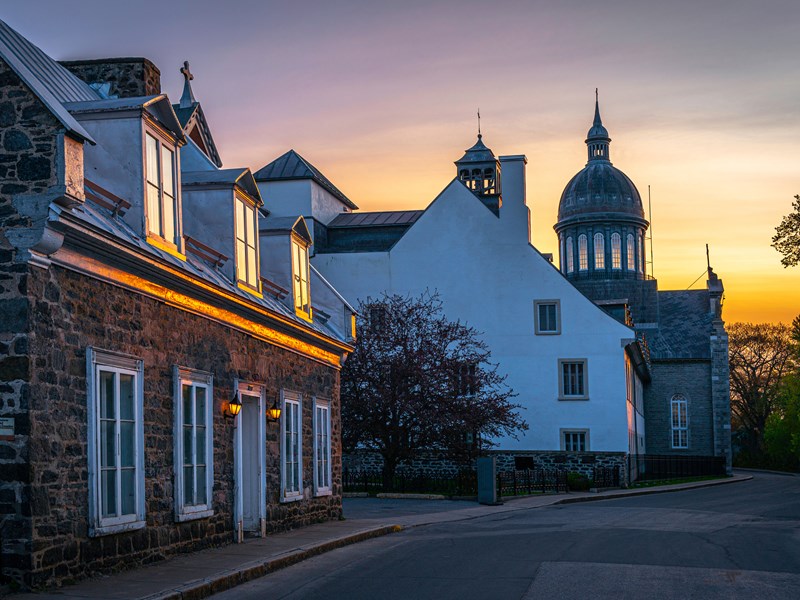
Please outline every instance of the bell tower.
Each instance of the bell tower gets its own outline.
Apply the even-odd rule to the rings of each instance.
[[[497,216],[502,205],[501,190],[501,172],[500,163],[492,151],[483,143],[480,128],[480,116],[478,112],[478,129],[477,142],[470,148],[466,150],[464,156],[459,160],[455,162],[457,169],[457,178],[474,194]]]

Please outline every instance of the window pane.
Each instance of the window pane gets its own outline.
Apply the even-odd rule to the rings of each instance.
[[[146,133],[146,178],[148,182],[158,187],[159,183],[158,168],[158,163],[157,142],[155,138]]]
[[[113,470],[106,470],[101,473],[101,496],[102,516],[116,516],[117,512],[116,505],[116,479],[117,471]]]
[[[135,423],[132,421],[122,421],[120,424],[120,465],[123,467],[131,467],[135,466],[134,460],[135,452],[135,431],[134,427]]]
[[[165,194],[163,198],[163,230],[162,237],[166,240],[177,244],[176,235],[176,219],[175,214],[176,210],[174,197],[169,196]]]
[[[183,431],[183,455],[184,465],[189,465],[193,464],[193,428],[190,426],[184,426]]]
[[[245,246],[244,242],[237,240],[236,245],[236,255],[237,277],[240,281],[246,281],[247,272]]]
[[[207,504],[208,500],[207,495],[206,468],[203,466],[198,466],[196,470],[196,504],[202,505],[203,504]]]
[[[188,384],[182,384],[182,413],[183,411],[182,420],[183,424],[188,425],[192,424],[192,387]]]
[[[246,280],[248,284],[255,287],[257,286],[256,273],[257,273],[256,266],[256,254],[254,248],[247,248],[247,278]]]
[[[159,188],[149,183],[147,185],[147,213],[148,227],[149,231],[157,235],[161,236],[161,212],[159,194]]]
[[[112,467],[116,466],[116,435],[115,422],[103,420],[100,424],[100,449],[101,453],[100,462],[100,467]]]
[[[195,421],[198,425],[207,425],[206,420],[206,388],[197,386],[195,389],[196,400]]]
[[[173,171],[174,167],[173,162],[173,152],[169,149],[162,145],[161,150],[162,187],[164,193],[174,197],[175,193],[174,188],[174,180]]]
[[[99,379],[100,405],[100,418],[105,419],[107,418],[112,419],[116,416],[115,401],[115,380],[116,374],[112,372],[100,371]]]
[[[206,464],[206,435],[207,429],[204,427],[196,427],[195,464]]]
[[[245,239],[249,246],[254,246],[254,241],[256,237],[255,230],[255,210],[251,207],[248,206],[244,208],[246,223],[245,231],[246,233],[246,237]]]
[[[184,497],[183,499],[184,503],[189,505],[194,504],[194,492],[195,488],[194,481],[194,470],[192,466],[188,466],[183,468],[184,486]]]
[[[244,214],[244,206],[241,200],[235,200],[236,234],[236,238],[243,241],[246,239],[245,229]]]
[[[123,469],[121,472],[121,515],[135,514],[135,469]]]
[[[134,376],[127,374],[120,374],[120,419],[133,420],[134,418]]]

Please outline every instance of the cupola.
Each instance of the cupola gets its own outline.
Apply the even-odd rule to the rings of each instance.
[[[457,178],[481,200],[485,206],[497,215],[502,204],[501,191],[501,174],[500,163],[492,151],[483,143],[479,120],[477,140],[473,146],[465,151],[464,157],[455,162],[457,169]]]

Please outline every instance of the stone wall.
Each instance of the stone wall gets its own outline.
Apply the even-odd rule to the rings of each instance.
[[[268,403],[284,388],[303,393],[303,478],[306,491],[303,502],[279,503],[279,425],[267,423],[267,531],[276,531],[341,517],[341,488],[338,371],[209,320],[56,266],[31,272],[26,292],[31,302],[32,331],[28,348],[35,365],[30,375],[30,500],[23,499],[23,510],[30,511],[32,526],[32,568],[21,583],[35,588],[142,565],[173,554],[234,542],[232,506],[234,502],[233,421],[222,416],[222,403],[234,395],[234,378],[264,384]],[[88,501],[86,351],[88,345],[133,355],[144,360],[144,412],[146,528],[131,532],[97,537],[88,536]],[[214,457],[213,516],[198,521],[175,523],[173,499],[173,364],[214,373],[213,411]],[[333,496],[311,498],[312,464],[312,395],[331,399]]]
[[[652,382],[645,390],[645,420],[646,454],[664,454],[702,456],[714,456],[714,434],[711,395],[711,362],[705,359],[687,360],[673,359],[675,360],[653,360],[651,364]],[[689,433],[687,449],[672,449],[671,444],[671,397],[676,394],[682,394],[686,397]]]
[[[731,420],[729,358],[728,335],[720,318],[714,321],[714,333],[711,337],[711,398],[713,410],[714,456],[724,456],[726,460],[726,471],[732,475]]]
[[[108,91],[109,96],[124,97],[134,97],[161,94],[160,71],[152,62],[145,58],[112,58],[110,59],[101,59],[74,61],[62,61],[61,63],[75,75],[90,84],[99,83],[107,83],[111,85]]]
[[[4,62],[0,60],[0,195],[0,417],[13,418],[15,434],[12,440],[0,440],[0,549],[3,571],[0,575],[0,586],[4,577],[17,579],[30,568],[31,533],[30,502],[32,495],[29,479],[28,448],[30,386],[28,382],[33,366],[29,357],[29,333],[31,326],[31,305],[28,295],[28,265],[19,261],[14,233],[29,232],[35,237],[37,229],[43,229],[49,203],[48,192],[58,183],[56,169],[58,137],[63,134],[63,127]]]
[[[517,459],[531,458],[535,468],[556,469],[580,473],[591,478],[595,467],[607,467],[620,466],[622,481],[626,480],[627,467],[626,454],[618,452],[587,452],[581,453],[561,451],[519,451],[489,450],[484,455],[495,456],[498,471],[514,471]],[[396,470],[401,474],[412,475],[419,473],[443,477],[453,477],[463,470],[476,468],[475,459],[464,461],[453,460],[447,453],[436,451],[420,452],[417,459],[401,463]],[[356,470],[380,471],[383,467],[383,460],[379,453],[362,450],[343,455],[343,469]]]

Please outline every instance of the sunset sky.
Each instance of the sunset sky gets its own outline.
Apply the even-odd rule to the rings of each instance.
[[[202,104],[226,167],[261,167],[292,147],[314,164],[363,210],[424,208],[455,175],[453,163],[476,138],[476,110],[480,107],[485,142],[498,154],[525,154],[529,158],[527,192],[533,220],[533,242],[540,251],[558,253],[553,227],[562,188],[586,162],[584,139],[592,119],[595,87],[599,88],[603,120],[611,135],[611,161],[635,182],[645,201],[651,185],[655,273],[661,289],[686,289],[705,269],[705,243],[710,245],[711,263],[726,285],[726,321],[789,321],[800,312],[800,267],[784,269],[770,239],[800,186],[800,1],[687,0],[526,1],[278,2],[211,1],[177,2],[42,1],[4,2],[1,17],[57,60],[144,55],[161,68],[163,89],[177,103],[182,89],[181,62],[190,60],[195,96]]]

